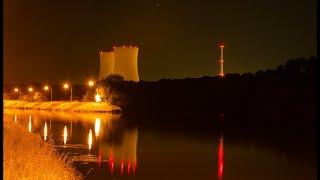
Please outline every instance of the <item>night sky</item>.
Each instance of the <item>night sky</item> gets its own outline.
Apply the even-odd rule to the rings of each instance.
[[[61,83],[67,81],[76,84],[84,83],[90,77],[97,79],[100,65],[99,50],[110,51],[112,46],[133,45],[139,47],[138,66],[140,80],[151,81],[167,78],[196,78],[204,76],[214,76],[218,75],[220,52],[219,45],[224,42],[224,69],[225,73],[237,73],[252,72],[274,68],[292,58],[316,56],[316,0],[270,0],[266,1],[246,0],[241,1],[235,0],[115,0],[13,0],[4,0],[4,83],[37,82]]]

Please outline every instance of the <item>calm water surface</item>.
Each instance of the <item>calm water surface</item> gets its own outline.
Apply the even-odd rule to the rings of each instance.
[[[273,145],[272,141],[268,143],[259,142],[259,138],[249,142],[246,138],[232,136],[218,128],[213,128],[210,132],[193,134],[187,130],[169,131],[143,127],[128,123],[128,118],[124,119],[120,114],[92,114],[43,111],[17,110],[5,109],[4,117],[21,124],[30,132],[40,134],[45,141],[53,138],[56,146],[60,153],[68,153],[69,157],[73,159],[76,167],[87,179],[190,179],[206,179],[243,180],[269,179],[307,180],[316,179],[316,159],[315,152],[309,148],[296,148]],[[175,118],[180,118],[178,113]]]

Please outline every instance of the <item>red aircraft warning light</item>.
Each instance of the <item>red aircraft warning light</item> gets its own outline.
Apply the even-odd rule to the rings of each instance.
[[[221,51],[220,66],[220,71],[219,76],[224,77],[223,66],[224,61],[223,58],[223,51],[224,45],[220,45]]]

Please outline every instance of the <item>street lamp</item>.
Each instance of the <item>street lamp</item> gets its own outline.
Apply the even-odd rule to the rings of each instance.
[[[98,83],[97,85],[95,99],[96,102],[101,102],[101,100],[98,90]],[[89,81],[88,84],[91,88],[94,84],[94,82],[93,81]]]
[[[66,82],[66,84],[64,84],[64,88],[67,89],[69,88],[69,86]],[[72,86],[70,86],[71,92],[71,102],[72,100]]]
[[[45,86],[44,89],[46,91],[48,91],[49,90],[49,86]],[[51,95],[51,103],[52,101],[52,87],[50,87]]]
[[[33,92],[34,89],[31,87],[30,86],[28,90],[30,91],[28,92]],[[34,96],[34,102],[35,100],[35,94]],[[36,91],[34,91],[35,93],[36,95]]]
[[[17,92],[19,91],[20,94],[19,99],[21,102],[21,90],[20,90],[17,88],[15,88],[14,91]]]
[[[88,84],[89,86],[93,86],[94,84],[94,82],[93,81],[89,81]]]

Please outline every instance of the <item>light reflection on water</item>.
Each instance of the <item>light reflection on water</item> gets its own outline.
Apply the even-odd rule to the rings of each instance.
[[[100,131],[100,127],[101,123],[99,118],[96,118],[95,123],[95,135],[98,136],[99,136]]]
[[[64,139],[64,144],[66,147],[67,137],[67,126],[65,126],[64,129],[63,137]]]
[[[92,144],[92,133],[91,129],[90,129],[88,141],[89,149],[90,151]]]
[[[224,163],[223,159],[224,157],[223,142],[223,137],[221,134],[219,138],[218,153],[218,176],[219,180],[222,180],[223,172]]]
[[[32,127],[31,116],[29,116],[29,120],[28,127],[29,132],[33,131],[32,130]]]
[[[264,149],[257,147],[249,147],[243,143],[232,142],[220,132],[216,132],[217,136],[212,136],[209,140],[180,137],[174,134],[168,135],[164,133],[144,132],[138,131],[137,127],[131,128],[127,127],[125,122],[116,114],[89,114],[41,111],[37,111],[5,110],[5,114],[12,114],[11,119],[15,121],[18,119],[20,124],[31,132],[42,133],[45,141],[49,137],[53,137],[60,153],[68,152],[71,158],[75,160],[75,164],[78,170],[85,175],[91,167],[93,170],[88,174],[87,179],[99,179],[111,176],[121,176],[125,177],[129,176],[133,179],[217,179],[221,180],[236,179],[310,179],[315,176],[315,172],[311,170],[313,166],[304,162],[296,161],[289,161],[279,155],[276,151]],[[136,168],[139,160],[139,169]],[[92,135],[94,129],[95,136]]]
[[[45,121],[44,130],[44,139],[46,142],[47,134],[47,123]]]

